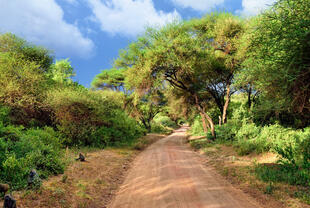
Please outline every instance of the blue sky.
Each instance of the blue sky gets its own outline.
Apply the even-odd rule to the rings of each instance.
[[[117,56],[120,49],[124,48],[140,34],[142,34],[146,26],[160,26],[177,19],[189,19],[195,17],[200,17],[207,13],[214,11],[225,11],[233,13],[237,15],[248,16],[254,15],[265,9],[275,1],[273,0],[0,0],[0,33],[11,32],[35,44],[44,46],[54,52],[56,59],[69,58],[77,74],[74,79],[88,88],[94,76],[102,70],[111,68],[113,61]]]

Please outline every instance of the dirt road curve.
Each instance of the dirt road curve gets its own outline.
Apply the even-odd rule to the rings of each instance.
[[[203,164],[201,156],[189,149],[185,142],[185,128],[182,128],[173,134],[153,144],[138,156],[119,191],[111,204],[110,208],[205,208],[249,208],[260,207],[254,200],[240,191],[235,189],[210,168]]]

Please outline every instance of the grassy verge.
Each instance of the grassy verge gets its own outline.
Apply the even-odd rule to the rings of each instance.
[[[119,186],[123,181],[132,161],[139,152],[152,143],[166,136],[165,135],[155,134],[150,134],[139,139],[134,143],[127,147],[109,148],[103,150],[94,148],[70,149],[66,150],[65,156],[69,164],[64,173],[60,175],[52,177],[45,181],[40,189],[35,191],[31,190],[18,191],[11,193],[17,200],[18,207],[27,207],[31,208],[40,207],[51,208],[60,207],[64,208],[69,207],[87,208],[96,207],[106,207],[109,203]],[[80,151],[86,155],[86,162],[74,161]],[[4,202],[0,201],[0,205]]]
[[[197,151],[207,156],[207,164],[212,166],[222,175],[234,185],[241,189],[255,198],[266,207],[276,207],[278,208],[283,207],[306,208],[310,207],[310,188],[305,186],[291,185],[287,181],[298,177],[285,173],[285,167],[275,163],[278,160],[277,155],[269,152],[260,154],[253,153],[243,156],[238,155],[237,152],[232,145],[211,143],[204,138],[190,141],[191,146]]]

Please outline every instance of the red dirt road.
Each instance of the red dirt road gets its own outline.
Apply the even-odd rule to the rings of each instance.
[[[195,208],[253,208],[260,207],[253,199],[233,187],[216,173],[213,169],[203,164],[202,157],[191,150],[185,143],[186,136],[185,132],[186,128],[182,128],[171,135],[155,143],[149,147],[137,157],[123,184],[109,207],[114,208]]]

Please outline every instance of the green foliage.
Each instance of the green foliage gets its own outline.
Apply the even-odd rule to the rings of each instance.
[[[262,166],[257,166],[255,170],[257,177],[264,181],[273,182],[284,182],[293,185],[295,185],[310,186],[310,173],[309,169],[298,169],[295,167],[285,165],[281,165],[279,166],[272,167]]]
[[[303,169],[309,169],[310,165],[310,156],[309,152],[310,142],[310,129],[308,128],[303,131],[296,131],[286,132],[287,138],[282,142],[277,142],[275,148],[274,147],[275,150],[281,157],[279,161],[283,164],[302,168]]]
[[[171,120],[171,118],[165,115],[159,114],[156,117],[155,115],[154,122],[155,122],[162,125],[163,126],[171,128],[177,128],[178,126],[175,122]]]
[[[59,136],[53,129],[46,127],[43,129],[31,129],[25,130],[21,127],[5,126],[0,126],[0,151],[1,149],[0,158],[0,180],[10,184],[13,189],[17,189],[24,188],[27,184],[27,178],[31,169],[36,169],[42,178],[46,178],[51,175],[63,173],[65,165],[65,162],[63,158],[63,152],[61,144],[61,140]]]
[[[192,126],[191,124],[191,134],[195,136],[204,136],[205,134],[204,132],[202,123],[201,118],[202,117],[198,116],[194,119]]]
[[[10,122],[9,116],[10,112],[10,108],[5,106],[0,106],[0,125],[8,125]]]
[[[0,35],[0,157],[0,182],[8,183],[15,189],[25,188],[27,184],[27,178],[31,169],[36,169],[41,179],[45,179],[49,176],[58,174],[63,172],[65,167],[63,145],[84,145],[102,147],[109,145],[123,145],[131,142],[145,132],[134,119],[130,118],[123,110],[126,105],[125,95],[120,92],[104,91],[96,92],[85,88],[70,79],[74,75],[74,71],[68,59],[56,61],[53,65],[53,58],[48,50],[32,45],[21,39],[11,34]],[[39,178],[31,188],[37,188],[42,184]]]
[[[72,67],[70,62],[68,59],[65,59],[61,60],[56,60],[55,64],[51,65],[49,69],[48,76],[50,76],[52,80],[53,80],[59,83],[72,83],[72,81],[73,80],[69,79],[76,75],[75,74],[73,67]]]
[[[45,98],[44,93],[47,88],[47,80],[37,64],[11,55],[7,53],[0,53],[0,85],[2,86],[0,90],[0,103],[7,106],[11,107],[12,118],[12,122],[19,124],[27,125],[30,121],[32,119],[44,120],[42,116],[45,111],[43,103]]]
[[[295,131],[291,130],[282,135],[281,140],[275,140],[275,144],[274,148],[275,152],[279,154],[280,158],[279,161],[280,165],[277,165],[273,167],[263,166],[256,166],[255,171],[256,175],[263,181],[276,182],[284,182],[293,185],[300,185],[308,187],[310,186],[310,156],[309,152],[310,146],[310,129],[308,128],[303,131]],[[309,198],[302,196],[303,200],[309,200]]]
[[[127,97],[126,106],[125,108],[129,115],[137,120],[140,124],[147,132],[151,132],[153,121],[156,115],[161,112],[164,107],[166,103],[166,100],[161,90],[156,90],[154,91],[150,91],[144,95],[139,95],[138,93],[134,93]]]
[[[295,113],[295,117],[300,117],[302,121],[302,127],[309,125],[310,105],[310,88],[309,81],[310,77],[309,68],[310,64],[309,59],[310,44],[309,40],[310,34],[310,15],[309,17],[310,4],[309,0],[279,0],[271,9],[254,19],[246,39],[245,54],[243,77],[249,82],[254,84],[256,89],[263,93],[269,104],[268,108],[277,111],[290,111]]]
[[[125,78],[125,69],[116,69],[115,68],[108,70],[104,70],[99,74],[95,77],[91,84],[93,88],[98,89],[110,89],[118,91],[122,91],[126,92],[124,84]]]
[[[173,132],[173,129],[169,128],[158,123],[153,122],[151,126],[151,131],[149,132],[154,133],[165,134],[169,134]]]
[[[129,118],[122,110],[120,106],[122,106],[122,100],[110,99],[112,95],[111,92],[90,91],[82,87],[77,88],[75,87],[68,87],[64,89],[57,89],[49,92],[47,101],[51,108],[52,108],[55,115],[55,123],[59,131],[64,135],[66,139],[64,142],[68,145],[82,145],[103,146],[115,144],[121,142],[127,142],[140,136],[142,132],[135,121]]]
[[[34,64],[39,66],[40,70],[45,72],[48,71],[48,70],[51,65],[53,61],[53,57],[51,56],[51,52],[46,49],[45,48],[33,45],[18,37],[10,33],[5,33],[7,34],[0,34],[0,54],[8,54],[12,57],[14,57],[19,60],[29,62],[33,62]]]
[[[244,123],[237,133],[236,136],[237,143],[236,144],[237,150],[239,154],[243,155],[248,154],[255,151],[257,149],[256,148],[260,147],[260,143],[257,143],[256,138],[259,134],[261,129],[254,124],[253,123],[247,124]]]

